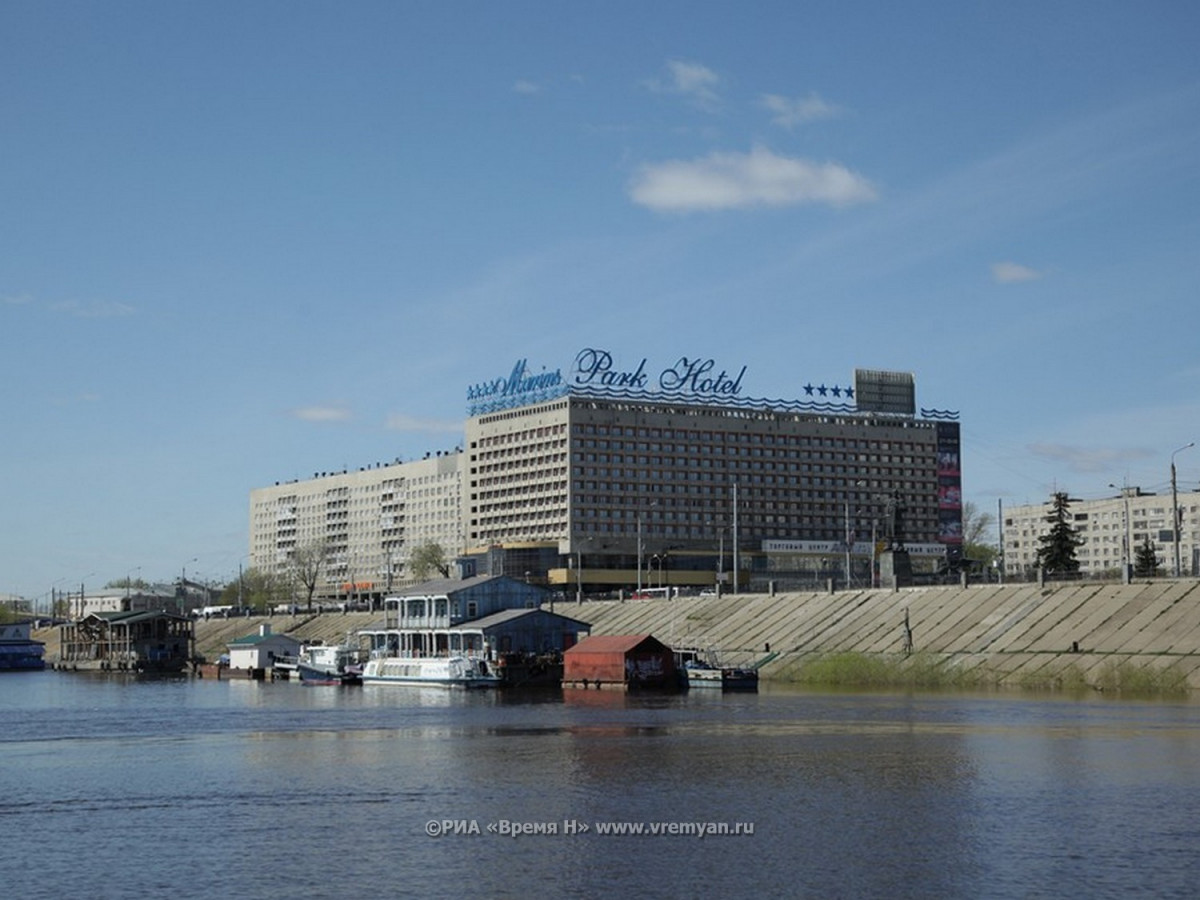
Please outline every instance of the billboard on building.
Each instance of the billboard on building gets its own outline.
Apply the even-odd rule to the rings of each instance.
[[[909,373],[862,369],[855,369],[856,404],[859,411],[875,412],[914,416],[916,411],[915,396],[915,380],[913,374]]]
[[[940,422],[936,424],[937,446],[939,540],[943,543],[961,548],[963,540],[961,464],[960,459],[960,431],[958,422]]]

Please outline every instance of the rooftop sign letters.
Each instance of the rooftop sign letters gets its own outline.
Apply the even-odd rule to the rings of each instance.
[[[653,377],[648,372],[648,360],[644,358],[633,368],[620,368],[608,350],[588,348],[577,353],[568,379],[560,369],[530,373],[526,359],[518,360],[508,374],[470,386],[467,392],[469,414],[476,415],[548,400],[564,395],[572,389],[623,395],[666,395],[700,400],[717,398],[734,399],[741,393],[745,366],[732,375],[712,359],[683,357]]]
[[[741,392],[741,380],[747,370],[744,365],[734,378],[724,369],[715,374],[716,360],[682,357],[678,361],[658,375],[657,386],[664,391],[710,396],[735,396]],[[581,351],[576,357],[573,383],[581,387],[601,387],[622,389],[647,390],[649,378],[646,372],[647,361],[644,357],[633,371],[615,371],[613,357],[608,351],[589,348]]]
[[[731,369],[719,365],[714,358],[682,356],[657,372],[645,357],[633,365],[619,363],[610,351],[591,347],[578,351],[568,371],[558,368],[532,373],[525,358],[517,361],[509,373],[467,388],[468,416],[476,416],[552,400],[571,394],[622,400],[690,404],[718,404],[756,410],[769,409],[785,412],[829,414],[853,414],[866,413],[912,417],[915,413],[912,374],[856,370],[856,388],[805,385],[806,400],[770,399],[743,395],[743,380],[748,367]],[[950,411],[921,410],[927,418],[955,420],[959,414]]]
[[[544,368],[541,373],[530,375],[527,370],[527,361],[522,359],[515,364],[509,375],[482,382],[468,388],[468,401],[475,403],[500,400],[505,407],[544,398],[537,396],[548,392],[552,393],[563,386],[564,380],[560,369],[548,373]]]

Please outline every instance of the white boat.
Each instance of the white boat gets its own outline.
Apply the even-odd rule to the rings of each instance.
[[[686,686],[690,689],[701,688],[714,688],[724,691],[758,691],[758,673],[753,669],[734,667],[721,667],[701,662],[688,661],[683,668]]]
[[[296,660],[296,669],[302,682],[313,684],[356,684],[361,682],[361,668],[358,664],[359,660],[359,652],[357,647],[349,644],[315,644],[303,646]]]
[[[499,684],[500,678],[489,671],[486,663],[473,657],[456,655],[440,657],[378,657],[368,660],[362,671],[362,682],[366,684],[438,685],[473,687],[492,687]]]

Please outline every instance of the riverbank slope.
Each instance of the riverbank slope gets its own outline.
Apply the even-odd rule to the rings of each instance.
[[[1052,684],[1066,677],[1098,686],[1106,669],[1122,666],[1177,672],[1192,689],[1200,688],[1200,580],[1149,580],[1131,585],[1091,583],[955,586],[679,598],[675,600],[557,602],[554,610],[592,624],[592,634],[650,633],[669,644],[711,649],[727,664],[758,665],[763,679],[790,679],[804,662],[820,655],[847,653],[893,657],[904,656],[907,620],[914,655],[995,685]],[[306,642],[318,640],[334,643],[380,620],[379,613],[328,613],[309,615],[214,619],[196,623],[196,651],[210,660],[225,652],[228,641],[257,632],[261,623]],[[57,629],[45,629],[34,635],[45,643],[48,662],[57,657]]]

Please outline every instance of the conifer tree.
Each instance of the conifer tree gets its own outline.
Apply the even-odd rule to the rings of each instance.
[[[1052,509],[1045,519],[1050,525],[1050,530],[1039,538],[1040,545],[1037,552],[1038,563],[1048,574],[1072,574],[1078,572],[1080,565],[1076,557],[1076,550],[1083,542],[1071,522],[1070,511],[1070,501],[1067,492],[1055,492],[1052,496]]]
[[[1139,577],[1150,577],[1156,575],[1160,564],[1154,545],[1148,534],[1143,544],[1137,548],[1135,560],[1135,574]]]

